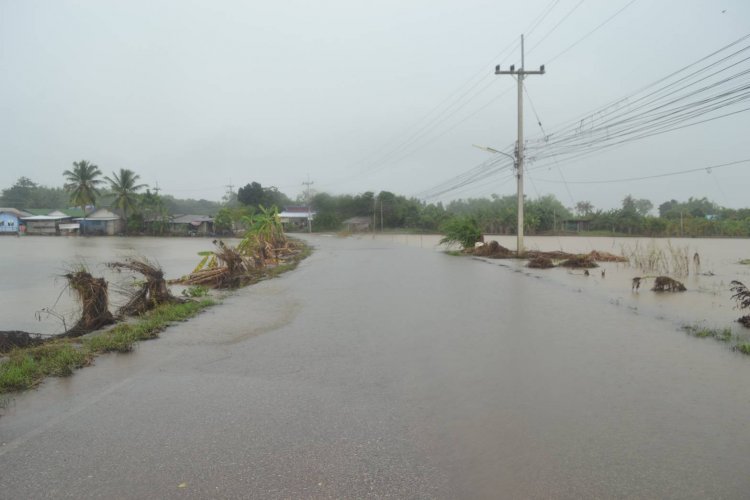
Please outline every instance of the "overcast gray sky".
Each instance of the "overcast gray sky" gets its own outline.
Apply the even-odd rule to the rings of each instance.
[[[0,187],[10,187],[20,175],[51,187],[63,184],[62,171],[82,158],[98,164],[105,174],[122,167],[136,171],[145,182],[175,196],[219,200],[230,184],[238,187],[257,180],[295,197],[309,173],[315,189],[339,194],[386,190],[407,195],[435,194],[435,188],[493,158],[471,144],[508,148],[516,139],[516,82],[509,76],[494,76],[494,64],[520,64],[519,35],[526,32],[526,67],[532,70],[545,63],[547,74],[527,77],[526,130],[529,140],[543,136],[533,109],[547,134],[628,95],[750,32],[750,2],[739,0],[571,0],[479,1],[402,0],[358,1],[131,1],[0,0]],[[603,150],[595,155],[577,159],[554,155],[528,164],[527,195],[555,194],[566,206],[587,199],[598,208],[615,208],[628,193],[655,202],[703,195],[729,208],[750,206],[750,163],[659,178],[596,184],[578,183],[649,176],[749,159],[750,111]],[[511,171],[507,169],[428,201],[516,193]],[[745,61],[721,74],[728,75],[750,68]],[[724,113],[743,110],[748,101],[724,109]],[[748,83],[747,76],[739,76],[735,84]]]

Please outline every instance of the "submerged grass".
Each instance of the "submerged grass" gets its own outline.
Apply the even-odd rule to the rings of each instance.
[[[626,256],[631,264],[645,273],[651,273],[667,275],[686,276],[690,275],[690,265],[691,263],[689,246],[680,247],[672,245],[671,241],[667,241],[666,249],[661,247],[652,239],[646,246],[637,241],[633,247],[623,245],[621,248],[622,255]],[[699,269],[699,261],[692,260],[696,267],[695,272],[697,273]]]
[[[692,336],[699,338],[713,338],[722,342],[729,342],[732,338],[732,331],[730,327],[720,329],[716,328],[711,328],[698,324],[694,325],[689,325],[683,326],[683,330]]]
[[[700,324],[686,325],[681,328],[690,335],[699,338],[712,338],[721,342],[728,343],[734,339],[736,343],[730,347],[731,349],[746,355],[750,355],[750,342],[744,341],[743,337],[738,335],[733,335],[731,328],[727,327],[723,328],[710,328]]]
[[[163,305],[141,316],[134,323],[122,323],[96,336],[78,340],[64,339],[52,341],[40,346],[17,349],[8,354],[8,359],[0,364],[0,393],[24,390],[35,387],[47,376],[67,376],[72,374],[75,369],[88,365],[97,354],[108,352],[130,352],[137,341],[154,338],[171,323],[188,319],[204,309],[216,303],[213,299],[204,299],[200,301]]]

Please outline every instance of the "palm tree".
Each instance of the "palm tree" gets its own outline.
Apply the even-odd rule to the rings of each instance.
[[[64,185],[64,189],[70,193],[70,200],[73,205],[82,208],[84,219],[86,214],[86,205],[95,205],[96,197],[101,194],[96,187],[104,182],[97,178],[102,174],[98,166],[85,160],[77,162],[73,162],[73,170],[64,170],[63,174],[68,182]]]
[[[128,212],[135,208],[136,204],[136,196],[137,191],[145,187],[147,184],[136,184],[140,177],[131,170],[121,168],[119,174],[113,173],[111,178],[107,176],[105,179],[110,183],[110,187],[115,197],[113,205],[122,211],[125,225],[125,230],[127,233],[128,225]]]

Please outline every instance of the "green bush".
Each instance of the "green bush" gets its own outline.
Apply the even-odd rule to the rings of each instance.
[[[482,240],[482,231],[474,218],[466,216],[457,216],[448,220],[442,225],[441,230],[446,236],[440,240],[440,244],[449,244],[458,243],[465,249],[474,247],[476,243]]]

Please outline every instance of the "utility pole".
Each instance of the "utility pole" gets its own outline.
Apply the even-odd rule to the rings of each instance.
[[[516,147],[517,193],[518,218],[517,239],[517,253],[518,257],[522,257],[524,253],[524,244],[523,240],[524,228],[524,205],[523,182],[524,156],[523,121],[523,80],[526,75],[537,74],[541,75],[545,73],[545,68],[542,64],[538,71],[525,71],[524,48],[524,38],[521,34],[521,66],[517,71],[513,64],[508,71],[500,71],[500,65],[495,66],[495,75],[506,75],[504,74],[516,75],[518,90],[518,129],[517,133],[518,137]]]
[[[381,198],[380,203],[380,209],[381,229],[381,233],[384,232],[384,226],[383,207],[383,201]]]
[[[312,219],[311,210],[310,187],[315,182],[310,181],[309,174],[307,181],[302,183],[302,184],[306,186],[306,196],[308,212],[308,233],[311,233],[311,223]]]
[[[229,182],[230,183],[224,186],[228,189],[226,196],[225,194],[227,204],[232,201],[233,190],[234,186],[230,178]]]
[[[156,185],[154,188],[154,191],[158,197],[159,191],[162,189],[159,186],[158,182],[157,180]]]

